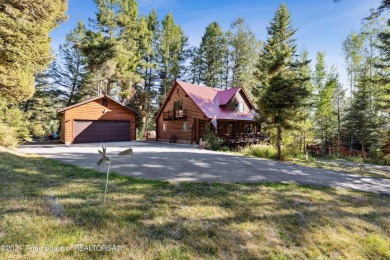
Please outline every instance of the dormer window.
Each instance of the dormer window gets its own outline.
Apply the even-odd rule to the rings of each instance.
[[[104,98],[103,100],[102,98],[102,105],[106,107],[108,106],[108,100]]]
[[[239,112],[244,112],[244,103],[242,102],[238,102],[236,105],[236,111]]]

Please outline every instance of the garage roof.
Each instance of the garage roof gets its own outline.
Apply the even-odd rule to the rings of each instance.
[[[58,113],[62,113],[66,111],[67,110],[83,105],[88,103],[91,102],[98,100],[98,99],[107,98],[114,102],[131,111],[137,114],[138,116],[138,113],[130,108],[124,105],[110,97],[106,95],[102,95],[104,96],[101,96],[91,99],[85,101],[69,106],[62,109],[58,110]]]

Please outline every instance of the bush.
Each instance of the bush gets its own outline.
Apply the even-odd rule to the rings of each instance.
[[[215,151],[221,149],[221,144],[222,146],[223,141],[218,138],[213,132],[208,132],[204,138],[205,144],[205,148],[209,150],[213,150]]]
[[[29,128],[31,135],[36,138],[40,138],[45,136],[46,132],[42,125],[40,124],[31,124]]]
[[[386,165],[390,165],[390,154],[386,155],[383,157],[383,164]]]
[[[254,146],[249,146],[242,149],[241,152],[243,155],[248,156],[252,156],[260,158],[264,158],[275,159],[277,158],[277,150],[275,147],[271,146],[257,145],[252,145]]]
[[[3,146],[10,148],[14,148],[18,146],[18,135],[17,130],[13,127],[11,127],[1,122],[0,123],[0,145]]]

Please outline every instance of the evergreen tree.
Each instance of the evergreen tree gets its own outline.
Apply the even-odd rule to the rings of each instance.
[[[340,151],[342,136],[341,137],[342,116],[343,112],[344,114],[345,106],[345,90],[339,80],[339,76],[340,75],[336,74],[335,75],[331,80],[335,82],[331,84],[335,84],[335,86],[333,100],[335,111],[337,118],[337,154],[339,157],[340,153]]]
[[[188,52],[189,52],[189,56],[190,62],[189,60],[189,65],[187,68],[188,72],[188,79],[191,83],[195,84],[199,84],[201,83],[202,65],[202,61],[200,51],[201,50],[197,47],[191,47]]]
[[[61,86],[52,83],[53,76],[51,70],[49,69],[35,76],[35,88],[36,90],[33,96],[25,102],[23,107],[24,119],[29,125],[27,126],[31,135],[40,138],[44,136],[45,134],[58,132],[60,128],[57,116],[57,111],[66,105],[66,100],[63,99],[64,93],[61,89]]]
[[[252,57],[256,57],[258,52],[257,51],[260,45],[256,38],[254,34],[246,24],[242,18],[239,18],[232,23],[230,32],[229,41],[231,60],[231,84],[230,82],[231,87],[240,86],[247,90],[248,94],[252,92],[252,88],[255,80],[253,74],[255,67],[255,59]]]
[[[313,86],[310,80],[303,82],[303,86],[310,94],[304,99],[303,106],[297,111],[296,116],[297,119],[295,123],[294,130],[296,131],[296,135],[298,139],[295,143],[298,148],[297,150],[300,152],[306,152],[306,142],[309,135],[311,135],[310,132],[312,124],[312,118],[311,114],[313,106],[313,100],[314,95],[313,91]],[[311,68],[307,62],[308,58],[308,51],[304,51],[300,54],[297,62],[303,64],[299,69],[299,73],[302,77],[306,78],[310,78],[311,74]]]
[[[221,89],[223,68],[224,62],[224,54],[226,53],[227,45],[225,40],[224,33],[221,28],[217,22],[212,22],[206,29],[205,33],[202,38],[200,46],[200,51],[201,63],[199,64],[201,68],[201,79],[207,86]]]
[[[378,84],[379,88],[377,93],[378,101],[378,109],[385,113],[390,114],[390,19],[388,19],[387,24],[382,32],[380,32],[378,36],[379,40],[378,49],[379,47],[380,56],[375,66],[379,71]]]
[[[378,133],[383,132],[380,128],[380,125],[374,112],[370,107],[370,89],[368,77],[369,71],[368,67],[364,67],[360,73],[359,73],[357,89],[353,98],[350,106],[346,114],[344,127],[349,128],[352,123],[354,127],[353,130],[353,134],[355,138],[351,146],[353,146],[355,142],[358,142],[362,153],[364,159],[366,156],[366,151],[367,147],[379,146],[383,144],[378,138],[380,136],[385,136],[383,133],[378,136]]]
[[[79,21],[77,27],[66,36],[66,43],[59,46],[59,59],[51,65],[49,72],[53,82],[50,84],[57,86],[58,90],[62,88],[66,106],[79,102],[82,97],[82,86],[86,87],[86,80],[88,76],[85,66],[86,66],[86,59],[78,47],[82,42],[85,36],[86,29],[82,21]]]
[[[111,95],[118,95],[123,102],[131,99],[135,92],[135,86],[142,81],[137,69],[140,63],[139,38],[141,34],[138,16],[138,6],[136,1],[132,0],[95,0],[98,9],[95,22],[98,31],[88,30],[80,47],[87,59],[88,69],[93,75],[94,84],[101,90]]]
[[[61,0],[4,0],[0,2],[0,41],[0,95],[10,101],[21,101],[31,97],[34,92],[34,74],[38,73],[46,69],[53,57],[50,52],[50,45],[51,39],[48,34],[65,19],[65,12],[67,8],[67,1]]]
[[[159,81],[160,89],[160,100],[162,100],[167,94],[172,86],[174,81],[179,78],[183,70],[183,64],[185,60],[185,47],[187,43],[187,37],[185,36],[181,27],[175,23],[173,16],[170,12],[162,21],[162,30],[160,39],[159,44],[159,52],[160,62],[159,73],[160,83]]]
[[[277,139],[276,143],[278,151],[277,158],[281,160],[281,136],[283,129],[288,129],[292,127],[296,114],[305,104],[305,100],[310,93],[305,83],[310,79],[302,74],[301,67],[306,65],[310,61],[298,61],[294,58],[296,54],[296,47],[295,40],[292,38],[296,31],[291,25],[291,17],[285,4],[282,4],[278,10],[270,25],[267,29],[268,33],[268,38],[262,49],[257,66],[256,76],[259,84],[264,90],[256,92],[262,94],[258,99],[258,106],[262,116],[268,116],[271,120],[271,124],[276,127],[277,135]]]

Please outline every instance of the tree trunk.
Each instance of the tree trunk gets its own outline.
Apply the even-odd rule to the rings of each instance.
[[[282,130],[280,126],[278,126],[277,129],[277,143],[276,141],[277,149],[277,160],[281,160],[281,136]]]
[[[321,118],[320,122],[321,130],[321,152],[323,156],[325,153],[325,136],[323,123],[323,119]]]
[[[27,112],[29,108],[30,102],[31,102],[30,99],[28,99],[25,104],[24,107],[24,113],[28,113]]]
[[[70,91],[69,97],[67,103],[67,107],[71,105],[74,95],[76,87],[78,82],[79,72],[80,63],[79,60],[76,66],[76,75],[74,77],[71,88],[71,93]]]
[[[338,157],[340,156],[340,152],[341,136],[341,126],[340,109],[340,104],[338,104],[338,116],[337,114],[338,120],[337,118],[338,122],[338,133],[337,150],[337,155]],[[338,103],[340,102],[338,99]]]

